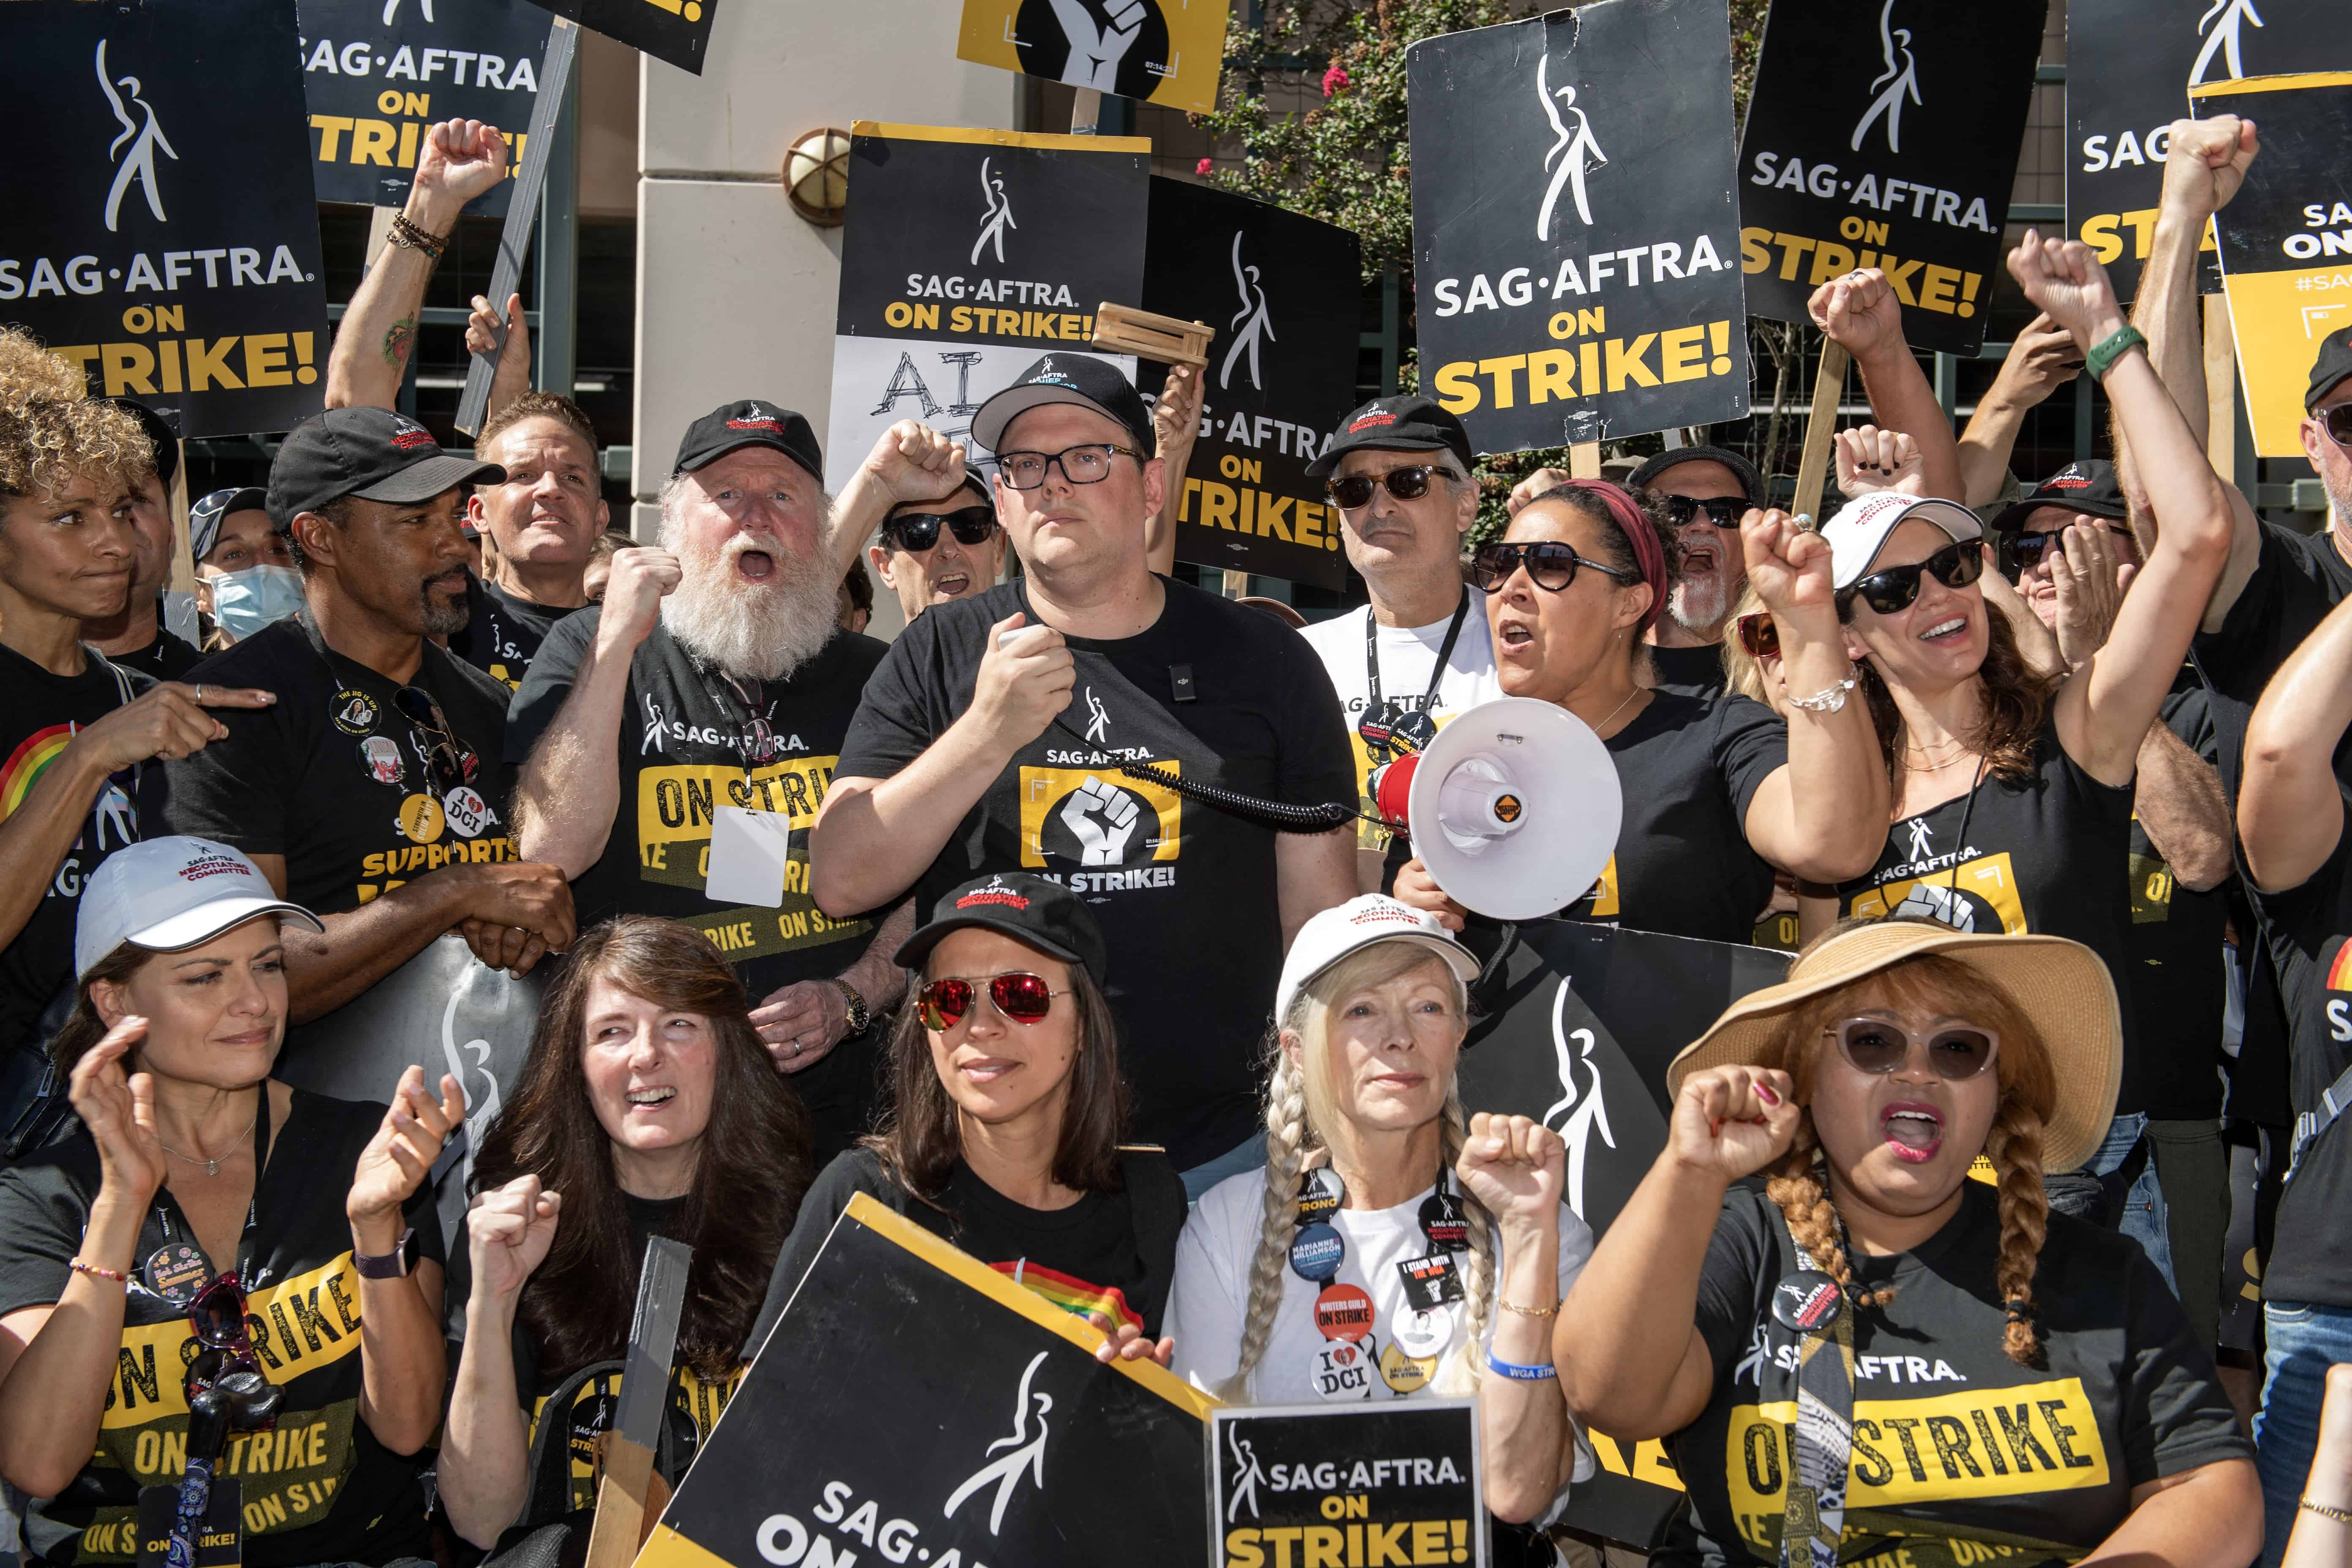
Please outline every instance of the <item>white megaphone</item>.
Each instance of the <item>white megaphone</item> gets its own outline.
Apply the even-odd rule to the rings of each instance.
[[[1474,912],[1504,921],[1531,920],[1554,913],[1584,894],[1605,869],[1618,839],[1622,810],[1622,786],[1612,758],[1591,727],[1555,702],[1504,697],[1466,710],[1446,724],[1423,752],[1388,763],[1371,780],[1380,816],[1405,833],[1422,862],[1445,894]]]

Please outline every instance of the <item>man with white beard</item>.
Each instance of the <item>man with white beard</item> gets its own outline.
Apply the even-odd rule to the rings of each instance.
[[[603,600],[557,623],[534,659],[509,712],[507,754],[524,765],[515,804],[520,839],[571,877],[583,927],[620,912],[663,915],[700,928],[730,957],[753,1000],[753,1024],[817,1121],[821,1153],[837,1150],[863,1131],[874,1079],[875,1018],[895,1005],[904,982],[889,956],[912,929],[908,904],[833,920],[808,897],[806,840],[867,677],[886,652],[882,643],[841,630],[835,616],[845,561],[888,504],[949,494],[962,479],[962,450],[910,423],[886,434],[835,510],[822,487],[823,455],[802,416],[755,399],[724,405],[688,428],[662,498],[658,546],[617,551]]]

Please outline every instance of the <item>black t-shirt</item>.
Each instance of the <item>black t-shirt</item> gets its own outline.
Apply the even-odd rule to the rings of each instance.
[[[2060,744],[2053,717],[2037,738],[2034,776],[2021,785],[1987,775],[1973,792],[1895,823],[1877,864],[1864,875],[1839,885],[1842,916],[1875,918],[1895,913],[1924,915],[1974,932],[2053,934],[2080,942],[2096,952],[2116,981],[2128,1055],[2137,1037],[2128,973],[2129,907],[2126,896],[2134,789],[2106,785],[2078,766]]]
[[[1855,1258],[1863,1287],[1894,1283],[1893,1301],[1856,1314],[1852,1454],[1841,1561],[1948,1568],[1962,1563],[2070,1562],[2116,1529],[2129,1512],[2132,1488],[2219,1460],[2253,1457],[2209,1358],[2161,1276],[2133,1240],[2053,1212],[2032,1289],[2047,1364],[2021,1367],[2004,1352],[2005,1312],[1997,1286],[2000,1226],[1994,1190],[1968,1181],[1958,1215],[1912,1253]],[[1696,1325],[1712,1355],[1716,1387],[1703,1415],[1668,1441],[1689,1497],[1654,1565],[1777,1562],[1796,1404],[1761,1405],[1759,1371],[1793,1362],[1797,1338],[1770,1317],[1775,1286],[1800,1266],[1780,1210],[1751,1183],[1727,1193],[1699,1281]],[[1969,1532],[1958,1545],[1939,1528]]]
[[[2352,1063],[2352,832],[2342,836],[2327,861],[2305,883],[2263,897],[2270,949],[2290,1026],[2289,1094],[2298,1118],[2323,1111],[2321,1096]],[[2344,1246],[2344,1217],[2352,1206],[2352,1119],[2338,1119],[2305,1146],[2279,1202],[2273,1249],[2264,1271],[2263,1294],[2268,1300],[2352,1308],[2352,1248]]]
[[[510,689],[520,687],[542,642],[554,626],[577,609],[548,606],[520,597],[468,574],[467,595],[469,616],[467,626],[446,639],[449,652],[497,679]]]
[[[79,895],[89,878],[110,854],[142,837],[133,796],[140,779],[155,773],[152,764],[119,773],[100,787],[76,843],[58,866],[11,866],[9,875],[38,877],[48,884],[42,900],[21,931],[0,951],[0,1054],[16,1047],[40,1047],[38,1024],[45,1010],[74,980],[73,949]],[[62,678],[0,645],[0,822],[18,809],[45,771],[56,762],[79,730],[103,717],[153,684],[146,676],[116,668],[89,649],[82,674]]]
[[[1621,777],[1623,814],[1616,849],[1597,887],[1565,911],[1567,918],[1612,922],[1632,929],[1735,943],[1747,942],[1773,891],[1774,871],[1747,843],[1744,821],[1764,780],[1788,762],[1786,726],[1763,705],[1739,696],[1696,697],[1658,689],[1639,713],[1605,742]]]
[[[602,858],[572,884],[582,928],[618,913],[644,913],[681,921],[705,931],[735,965],[754,1003],[784,985],[837,974],[863,953],[875,928],[867,918],[834,921],[816,909],[806,886],[807,836],[834,773],[859,696],[886,647],[875,639],[841,632],[783,681],[732,686],[718,670],[702,666],[658,623],[633,656],[619,737],[620,803]],[[728,805],[789,816],[791,856],[781,904],[773,908],[718,903],[705,892],[716,812]],[[602,606],[591,606],[567,618],[550,635],[511,704],[505,742],[509,760],[519,766],[558,715],[597,636]],[[746,733],[756,717],[780,744],[773,759],[746,769]]]
[[[1223,1154],[1248,1137],[1257,1119],[1259,1054],[1283,958],[1274,831],[1118,771],[1127,762],[1150,762],[1186,779],[1297,805],[1356,801],[1357,783],[1338,700],[1314,649],[1277,622],[1198,589],[1162,579],[1166,605],[1155,625],[1125,640],[1068,639],[1077,672],[1068,708],[992,784],[917,884],[919,924],[944,892],[986,872],[1033,872],[1064,882],[1087,900],[1108,941],[1108,994],[1121,1027],[1127,1069],[1136,1090],[1135,1136],[1165,1146],[1181,1169]],[[840,760],[844,776],[888,779],[930,746],[969,706],[990,626],[1018,610],[1036,620],[1019,581],[926,612],[899,637],[870,681]],[[1189,674],[1191,696],[1175,688]]]
[[[341,913],[422,875],[459,861],[488,863],[515,859],[508,816],[512,772],[504,761],[505,688],[428,641],[411,683],[435,697],[462,752],[468,783],[444,793],[436,782],[425,737],[396,705],[399,683],[325,647],[307,610],[265,627],[198,668],[195,676],[207,683],[272,689],[279,700],[266,710],[215,710],[230,733],[186,759],[166,764],[160,831],[204,836],[251,854],[284,857],[289,899],[320,914]]]
[[[215,1473],[243,1483],[244,1560],[251,1568],[431,1555],[419,1472],[432,1461],[429,1450],[404,1458],[382,1447],[358,1415],[362,1378],[360,1294],[344,1204],[357,1159],[381,1124],[385,1106],[332,1100],[295,1089],[283,1126],[275,1127],[255,1198],[255,1222],[237,1259],[248,1291],[248,1326],[264,1374],[286,1390],[273,1433],[231,1436]],[[25,1531],[36,1555],[55,1563],[124,1562],[137,1555],[133,1527],[140,1487],[178,1483],[184,1465],[187,1415],[182,1368],[196,1350],[184,1312],[138,1283],[135,1265],[171,1241],[193,1240],[179,1219],[169,1237],[152,1208],[135,1247],[117,1377],[110,1387],[93,1456],[68,1492],[28,1515]],[[100,1154],[86,1131],[0,1173],[0,1315],[59,1300],[101,1184]],[[422,1189],[404,1208],[422,1256],[441,1262],[443,1250],[430,1189]]]
[[[2224,984],[2222,950],[2229,909],[2223,889],[2197,892],[2176,887],[2171,869],[2154,847],[2135,813],[2128,848],[2128,965],[2116,978],[2130,988],[2137,1033],[2128,1040],[2116,1112],[2144,1111],[2154,1119],[2210,1119],[2221,1115]],[[2210,693],[2186,670],[2163,707],[2163,722],[2209,763],[2218,753]]]
[[[2284,659],[2352,590],[2352,567],[2337,551],[2328,527],[2308,536],[2263,522],[2258,564],[2229,612],[2220,631],[2195,638],[2195,653],[2214,689],[2235,700],[2251,706]]]
[[[1692,647],[1645,646],[1643,650],[1652,660],[1657,687],[1686,696],[1705,698],[1719,695],[1727,689],[1720,645]]]
[[[1098,1311],[1117,1324],[1138,1324],[1148,1337],[1157,1337],[1174,1271],[1176,1244],[1189,1210],[1183,1187],[1168,1158],[1153,1151],[1120,1151],[1121,1191],[1087,1193],[1066,1209],[1035,1210],[1003,1197],[959,1162],[935,1203],[912,1196],[892,1180],[877,1152],[860,1146],[835,1157],[812,1184],[773,1268],[768,1296],[744,1350],[747,1361],[757,1355],[851,1198],[863,1192],[1074,1315]]]
[[[205,659],[205,656],[194,647],[159,624],[154,640],[142,648],[131,653],[108,656],[115,663],[161,681],[179,681]]]

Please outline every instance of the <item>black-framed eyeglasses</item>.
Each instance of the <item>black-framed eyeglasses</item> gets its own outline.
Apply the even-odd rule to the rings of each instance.
[[[1482,592],[1496,593],[1523,566],[1537,587],[1554,593],[1564,591],[1573,583],[1580,568],[1599,572],[1622,585],[1642,580],[1638,572],[1580,557],[1569,544],[1551,540],[1519,543],[1495,542],[1481,546],[1473,556],[1471,575]]]
[[[1433,481],[1439,477],[1458,483],[1461,478],[1444,465],[1416,465],[1396,468],[1378,476],[1354,474],[1327,480],[1326,489],[1332,501],[1345,511],[1359,509],[1370,502],[1376,485],[1386,489],[1391,496],[1401,500],[1414,500],[1427,494]]]
[[[2003,575],[2011,583],[2017,582],[2024,572],[2041,563],[2053,549],[2063,549],[2063,531],[2030,532],[2021,531],[2001,534],[1996,548]],[[2126,526],[2107,521],[2102,525],[2110,532],[2137,544],[2137,538]]]
[[[1059,468],[1066,482],[1075,485],[1096,484],[1107,478],[1112,455],[1125,455],[1143,463],[1145,456],[1135,449],[1113,443],[1087,443],[1053,453],[1020,450],[1000,453],[995,459],[1000,478],[1012,489],[1024,491],[1041,489],[1052,468]]]
[[[1973,539],[1951,543],[1917,563],[1889,568],[1866,575],[1835,595],[1842,610],[1858,595],[1878,615],[1895,615],[1910,606],[1918,596],[1923,573],[1931,573],[1946,586],[1957,589],[1978,582],[1983,566],[1980,542]]]
[[[1670,526],[1678,529],[1690,523],[1702,513],[1713,526],[1724,530],[1738,530],[1748,507],[1747,502],[1738,498],[1693,498],[1677,495],[1666,495],[1658,498]]]
[[[431,770],[439,791],[445,795],[467,784],[471,774],[466,764],[466,752],[449,728],[445,714],[433,696],[419,687],[411,686],[400,688],[394,694],[395,704],[412,725],[412,739]]]
[[[909,514],[889,519],[881,528],[886,540],[894,542],[902,549],[914,554],[928,552],[938,544],[943,524],[959,542],[971,547],[983,544],[995,533],[998,525],[992,507],[976,504],[942,514]]]
[[[2317,416],[2332,438],[2340,446],[2352,449],[2352,403],[2336,405],[2318,413]]]
[[[1836,1039],[1843,1057],[1858,1071],[1872,1075],[1889,1075],[1906,1065],[1916,1044],[1937,1076],[1949,1081],[1962,1081],[1979,1075],[1998,1058],[1999,1037],[1995,1030],[1973,1025],[1948,1025],[1917,1035],[1893,1020],[1856,1016],[1823,1031]]]

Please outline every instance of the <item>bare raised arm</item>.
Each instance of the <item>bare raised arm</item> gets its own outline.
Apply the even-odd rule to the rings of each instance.
[[[2248,726],[2238,806],[2238,828],[2252,881],[2263,892],[2279,892],[2306,881],[2334,854],[2346,817],[2341,786],[2333,767],[2333,755],[2352,720],[2352,599],[2341,603],[2286,659],[2263,691]]]
[[[1878,426],[1910,435],[1919,447],[1928,495],[1958,498],[1963,488],[1959,458],[1951,424],[1902,333],[1900,307],[1881,268],[1860,269],[1821,286],[1807,305],[1814,322],[1853,356]]]

